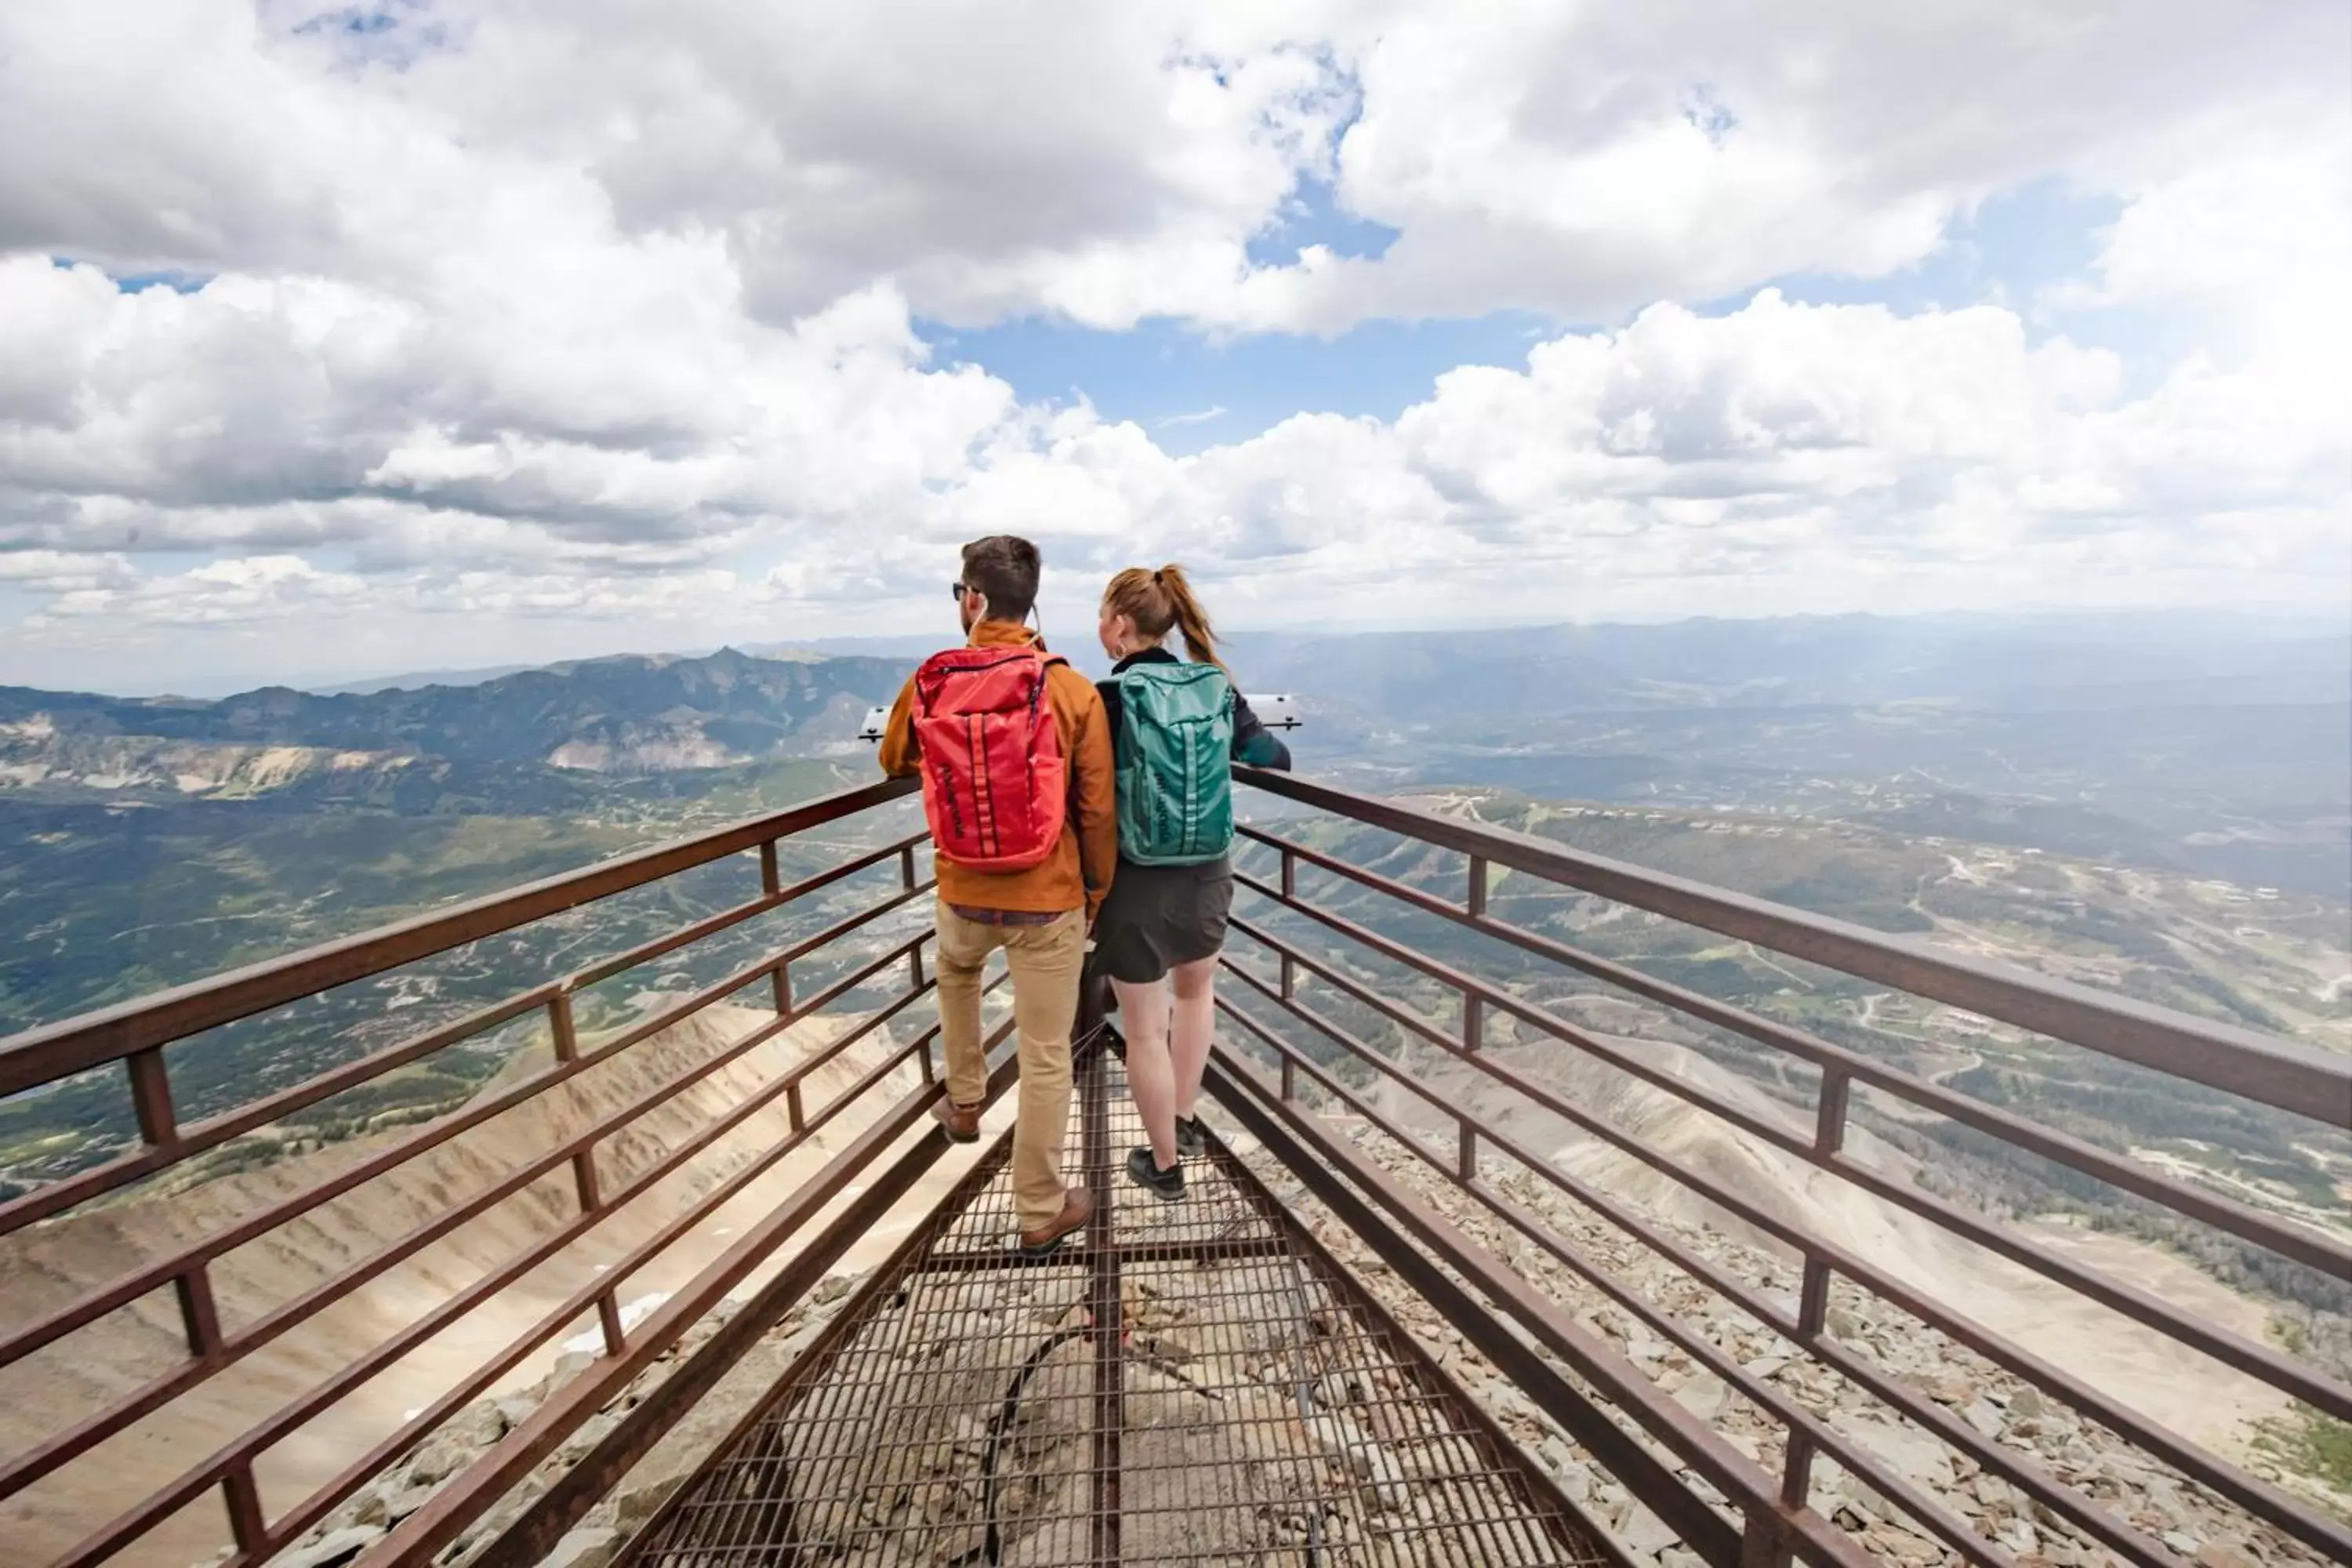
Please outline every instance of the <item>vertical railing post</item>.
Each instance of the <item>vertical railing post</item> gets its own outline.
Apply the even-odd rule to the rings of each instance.
[[[1294,1102],[1297,1097],[1296,1088],[1295,1059],[1286,1052],[1281,1057],[1280,1068],[1280,1097],[1286,1102]]]
[[[1483,917],[1486,911],[1488,893],[1488,863],[1484,857],[1473,855],[1468,859],[1465,912],[1473,919]]]
[[[780,870],[776,840],[763,841],[760,847],[760,856],[762,892],[767,897],[772,899],[781,891]]]
[[[1788,1568],[1792,1557],[1787,1532],[1769,1511],[1759,1507],[1751,1507],[1744,1510],[1739,1562],[1741,1568]]]
[[[135,1120],[143,1142],[154,1151],[171,1151],[179,1144],[175,1111],[172,1100],[168,1072],[161,1046],[132,1052],[126,1059]],[[172,1279],[189,1354],[197,1363],[217,1362],[223,1351],[224,1335],[205,1263],[197,1260]],[[241,1553],[258,1553],[265,1548],[268,1525],[250,1458],[239,1461],[220,1482],[235,1542]]]
[[[772,986],[774,1009],[779,1018],[789,1018],[793,1012],[792,990],[789,971],[789,960],[777,962],[772,972]]]
[[[575,1062],[579,1057],[575,1021],[569,990],[559,990],[548,1002],[552,1050],[559,1063]],[[573,1152],[571,1161],[577,1200],[583,1217],[601,1215],[604,1206],[593,1143]],[[625,1350],[625,1337],[619,1313],[614,1288],[608,1288],[596,1298],[596,1309],[606,1355],[618,1356]]]
[[[1477,1159],[1476,1130],[1475,1124],[1466,1117],[1457,1118],[1458,1139],[1456,1175],[1460,1183],[1465,1186],[1474,1184],[1476,1179]]]
[[[548,1003],[552,1051],[557,1061],[568,1063],[577,1059],[578,1052],[575,1025],[569,991],[559,991]]]
[[[1797,1340],[1808,1349],[1816,1350],[1826,1322],[1832,1268],[1821,1257],[1809,1253],[1805,1262],[1797,1325]],[[1809,1434],[1791,1426],[1787,1440],[1780,1491],[1781,1504],[1790,1510],[1809,1505],[1814,1445]],[[1785,1568],[1791,1557],[1786,1539],[1777,1536],[1760,1568]],[[1837,1075],[1839,1109],[1835,1124],[1843,1126],[1843,1075]],[[1824,1081],[1824,1109],[1826,1113],[1831,1087]],[[1751,1519],[1751,1532],[1758,1528]]]
[[[1815,1153],[1823,1159],[1835,1154],[1843,1148],[1851,1089],[1851,1079],[1849,1073],[1838,1068],[1824,1068],[1821,1083],[1814,1142]]]
[[[915,867],[915,847],[910,844],[901,847],[899,855],[903,890],[911,891],[918,886]]]
[[[162,1047],[158,1047],[136,1051],[126,1058],[135,1117],[143,1142],[158,1151],[166,1150],[177,1142],[176,1122]]]
[[[920,995],[928,984],[923,963],[920,940],[908,949],[909,996]],[[938,1070],[930,1036],[926,1036],[921,1046],[919,1059],[923,1080],[927,1087],[938,1081]],[[908,889],[912,887],[912,849],[903,851],[903,872]]]
[[[1291,955],[1286,952],[1279,956],[1279,994],[1284,1001],[1294,1000],[1297,987],[1297,966]],[[1284,848],[1280,856],[1280,887],[1283,899],[1286,902],[1296,897],[1296,859],[1291,850]]]
[[[1485,1004],[1483,996],[1465,990],[1462,1007],[1464,1048],[1466,1052],[1475,1053],[1483,1047],[1485,1031]]]
[[[1832,1271],[1828,1262],[1817,1256],[1808,1254],[1804,1268],[1798,1323],[1798,1337],[1809,1344],[1820,1337],[1825,1326]]]
[[[1815,1154],[1825,1159],[1841,1151],[1846,1128],[1852,1081],[1849,1074],[1838,1068],[1824,1068],[1821,1081],[1814,1139]],[[1816,1349],[1825,1328],[1832,1269],[1825,1260],[1809,1253],[1805,1263],[1798,1321],[1799,1340],[1809,1349]],[[1799,1509],[1809,1504],[1814,1445],[1810,1436],[1792,1427],[1787,1438],[1780,1497],[1785,1508]],[[1773,1544],[1759,1568],[1787,1568],[1792,1557],[1788,1542],[1776,1534]]]

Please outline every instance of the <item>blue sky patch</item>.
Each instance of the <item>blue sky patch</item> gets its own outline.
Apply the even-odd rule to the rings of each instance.
[[[121,293],[134,294],[154,288],[165,288],[184,295],[196,293],[211,281],[214,275],[173,269],[148,271],[115,272],[96,262],[89,262],[100,268]],[[85,264],[85,259],[67,256],[51,256],[52,264],[62,270]]]
[[[1305,248],[1319,244],[1341,258],[1379,258],[1402,233],[1397,228],[1341,212],[1335,193],[1326,181],[1307,181],[1286,206],[1279,223],[1248,240],[1246,257],[1254,267],[1286,267],[1295,264]]]
[[[2116,219],[2123,205],[2116,197],[2087,195],[2059,181],[2042,179],[1995,195],[1949,220],[1942,244],[1919,264],[1878,279],[1831,273],[1799,273],[1772,281],[1788,298],[1811,303],[1884,304],[1900,315],[1993,301],[2028,314],[2048,289],[2087,278],[2101,247],[2098,232]],[[1745,303],[1752,289],[1727,303],[1730,309]]]
[[[1899,316],[1990,303],[2017,312],[2034,342],[2062,335],[2081,346],[2113,350],[2126,365],[2125,396],[2145,395],[2169,364],[2195,347],[2200,339],[2194,322],[2146,309],[2090,303],[2069,294],[2093,287],[2105,231],[2124,210],[2121,197],[2084,192],[2061,180],[2043,178],[1997,195],[1949,220],[1944,240],[1933,254],[1913,267],[1876,279],[1829,273],[1794,274],[1771,280],[1790,300],[1820,304],[1880,304]],[[1743,308],[1758,290],[1750,289],[1701,307],[1706,314],[1727,313]]]
[[[1121,333],[1030,319],[979,331],[950,331],[925,322],[919,328],[934,348],[934,363],[974,363],[1012,384],[1024,401],[1074,402],[1082,395],[1106,417],[1141,424],[1162,448],[1180,455],[1247,438],[1301,411],[1391,418],[1429,395],[1439,374],[1469,363],[1523,368],[1534,342],[1561,331],[1531,312],[1499,312],[1471,321],[1370,321],[1331,340],[1279,333],[1213,340],[1181,323],[1157,320]]]
[[[295,36],[328,40],[341,61],[350,66],[382,65],[399,70],[425,54],[448,46],[448,30],[441,21],[428,17],[426,0],[381,0],[375,4],[356,4],[324,10],[296,23],[289,30]]]

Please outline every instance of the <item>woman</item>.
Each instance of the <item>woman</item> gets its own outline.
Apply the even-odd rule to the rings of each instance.
[[[1096,965],[1112,982],[1125,1029],[1131,1089],[1150,1142],[1128,1155],[1129,1177],[1161,1199],[1174,1202],[1185,1194],[1181,1157],[1202,1152],[1202,1133],[1194,1113],[1213,1034],[1213,974],[1226,929],[1234,883],[1230,858],[1230,761],[1288,770],[1290,755],[1234,689],[1216,655],[1213,628],[1180,567],[1171,564],[1155,571],[1132,568],[1113,577],[1102,599],[1098,633],[1115,669],[1100,686],[1118,762],[1122,858],[1094,929]],[[1211,733],[1231,725],[1227,752],[1202,762],[1191,748],[1161,742],[1167,727],[1189,724]],[[1183,805],[1167,807],[1168,769],[1188,766],[1202,776],[1177,779]],[[1164,646],[1171,632],[1180,633],[1189,665]]]

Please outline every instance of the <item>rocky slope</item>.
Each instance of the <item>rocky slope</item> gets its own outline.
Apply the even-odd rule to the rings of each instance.
[[[637,775],[817,753],[846,741],[867,705],[890,700],[910,665],[875,658],[761,659],[724,648],[703,658],[620,657],[521,671],[477,684],[327,695],[271,687],[215,701],[130,699],[0,687],[0,784],[118,792],[143,788],[186,795],[239,796],[341,771],[392,767],[428,758],[471,767],[537,765],[576,772]]]
[[[78,785],[89,791],[171,793],[227,799],[243,798],[284,789],[327,775],[374,773],[410,765],[416,758],[389,752],[337,750],[320,746],[249,744],[106,732],[59,722],[44,710],[0,726],[0,785],[25,788],[40,785]]]
[[[1828,1321],[1834,1336],[1972,1426],[2111,1508],[2200,1568],[2285,1568],[2323,1559],[1945,1337],[1849,1287],[1838,1288]],[[1499,1176],[1500,1188],[1606,1274],[1687,1325],[1897,1471],[2027,1568],[2107,1568],[2112,1555],[2055,1514],[1787,1344],[1667,1264],[1524,1173]],[[1697,1568],[1698,1560],[1658,1517],[1636,1500],[1248,1139],[1227,1132],[1230,1142],[1357,1275],[1638,1565]],[[1777,1423],[1412,1157],[1357,1123],[1349,1131],[1360,1151],[1552,1297],[1685,1408],[1774,1475],[1781,1460]],[[569,1534],[541,1568],[602,1568],[816,1335],[856,1281],[846,1272],[829,1279],[762,1338],[751,1354]],[[347,1502],[278,1568],[331,1568],[366,1548],[531,1410],[578,1362],[533,1388],[478,1405]],[[1864,1481],[1826,1458],[1815,1461],[1813,1502],[1889,1568],[1956,1568],[1959,1558]],[[479,1522],[443,1561],[456,1564],[493,1536],[732,1312],[730,1304],[691,1331],[685,1344],[606,1407]],[[1653,1213],[1646,1216],[1680,1245],[1768,1295],[1793,1301],[1798,1277],[1784,1260],[1717,1230]],[[1391,1507],[1412,1508],[1411,1466],[1388,1472],[1360,1435],[1349,1442],[1351,1465],[1370,1468]],[[1149,1366],[1129,1371],[1130,1411],[1153,1396]],[[2294,1487],[2296,1479],[2258,1458],[2251,1466],[2262,1479]],[[2314,1493],[2325,1505],[2347,1507],[2352,1500]]]
[[[1833,1289],[1829,1321],[1832,1335],[2006,1447],[2018,1450],[2205,1568],[2321,1563],[2326,1560],[1943,1335],[1847,1285]],[[1619,1282],[1704,1335],[1752,1373],[1775,1383],[1811,1413],[1855,1439],[2032,1568],[2094,1568],[2115,1560],[2072,1525],[1808,1358],[1673,1267],[1533,1177],[1516,1173],[1493,1178],[1507,1195]],[[1776,1423],[1413,1157],[1359,1125],[1352,1135],[1361,1151],[1549,1294],[1675,1398],[1776,1475],[1781,1459]],[[1671,1568],[1696,1568],[1666,1526],[1589,1462],[1570,1439],[1506,1382],[1345,1228],[1326,1220],[1318,1231],[1422,1340],[1635,1556]],[[1832,1462],[1815,1461],[1813,1499],[1875,1557],[1901,1568],[1959,1562],[1890,1501]],[[1793,1304],[1799,1279],[1782,1260],[1716,1230],[1651,1215],[1666,1236],[1751,1286]],[[2303,1491],[2325,1507],[2352,1511],[2352,1497],[2329,1494],[2256,1455],[2248,1466],[2260,1479]],[[1265,1164],[1270,1185],[1314,1223],[1325,1213],[1285,1172]]]
[[[2164,1425],[2226,1454],[2243,1455],[2257,1423],[2284,1414],[2285,1396],[2002,1258],[1604,1062],[1542,1038],[1500,1045],[1494,1058],[1563,1092],[1567,1100],[1664,1155],[1673,1169],[1709,1179],[1784,1224],[1837,1243],[1937,1300],[1966,1302],[1970,1315]],[[1649,1215],[1722,1236],[1790,1265],[1794,1254],[1645,1162],[1530,1102],[1454,1058],[1429,1052],[1414,1056],[1413,1073],[1445,1104],[1462,1106],[1571,1174]],[[2050,1220],[2019,1220],[2042,1246],[2132,1283],[2258,1342],[2265,1337],[2269,1314],[2261,1305],[2223,1287],[2186,1261],[2146,1244]],[[1689,1049],[1654,1038],[1604,1035],[1611,1044],[1759,1120],[1810,1137],[1811,1116]],[[1845,1146],[1853,1159],[1906,1186],[1916,1181],[1917,1163],[1857,1126]],[[1450,1142],[1454,1127],[1412,1096],[1391,1092],[1390,1110]],[[1580,1007],[1589,1021],[1632,1016],[1622,1005],[1601,1000]]]

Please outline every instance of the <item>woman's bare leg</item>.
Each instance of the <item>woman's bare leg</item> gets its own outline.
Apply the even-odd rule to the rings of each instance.
[[[1113,980],[1127,1040],[1127,1066],[1131,1092],[1150,1139],[1155,1165],[1164,1171],[1179,1163],[1175,1139],[1176,1080],[1170,1052],[1169,981],[1165,979],[1141,984]]]
[[[1171,1054],[1173,1081],[1172,1104],[1174,1117],[1191,1119],[1194,1114],[1213,1035],[1213,976],[1217,960],[1213,957],[1174,966],[1168,979],[1173,993],[1171,1031]]]

